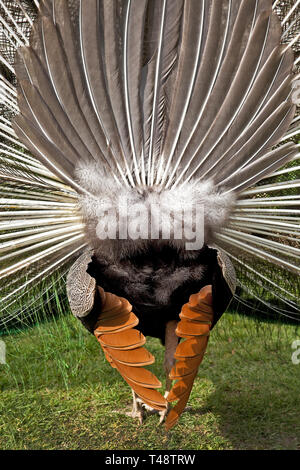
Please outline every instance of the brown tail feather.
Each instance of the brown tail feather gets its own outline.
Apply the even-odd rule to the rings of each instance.
[[[166,409],[168,403],[156,389],[161,387],[161,384],[154,374],[141,366],[154,363],[154,357],[146,349],[142,347],[145,343],[145,338],[139,331],[133,328],[138,324],[138,319],[132,311],[132,307],[127,300],[106,292],[101,287],[98,287],[102,303],[102,307],[101,314],[95,328],[94,333],[100,344],[110,365],[117,369],[124,379],[141,399],[150,406],[160,411]]]
[[[122,350],[112,349],[107,347],[106,350],[113,359],[115,361],[128,366],[142,366],[149,365],[155,362],[153,355],[149,353],[146,349],[142,347],[128,350]]]
[[[183,306],[180,316],[181,320],[177,325],[176,333],[180,338],[188,338],[179,344],[175,353],[175,357],[178,361],[173,368],[169,376],[171,380],[178,380],[172,388],[167,398],[168,402],[177,401],[177,404],[172,408],[167,417],[165,425],[167,430],[171,429],[176,423],[183,411],[188,401],[198,369],[203,359],[207,345],[210,330],[213,319],[212,298],[212,287],[209,285],[201,289],[199,293],[191,296],[188,303]]]
[[[101,345],[106,346],[112,349],[124,350],[128,350],[135,349],[142,346],[146,343],[146,339],[142,333],[135,329],[131,329],[129,330],[121,331],[118,335],[106,334],[101,335],[97,338]]]

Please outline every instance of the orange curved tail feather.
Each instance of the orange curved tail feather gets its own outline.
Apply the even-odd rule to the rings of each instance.
[[[177,403],[170,411],[167,417],[165,425],[167,430],[171,429],[175,425],[183,411],[187,403],[200,365],[204,356],[206,349],[213,319],[212,298],[212,286],[208,285],[201,289],[199,293],[191,296],[188,303],[183,306],[180,315],[181,321],[177,324],[176,335],[186,340],[178,344],[175,354],[176,363],[171,371],[169,376],[171,380],[177,380],[167,397],[168,402],[178,401]]]
[[[94,333],[100,344],[104,352],[106,358],[112,366],[117,369],[124,379],[139,397],[149,406],[160,411],[165,410],[167,406],[167,402],[156,389],[161,387],[161,383],[152,372],[142,367],[153,363],[155,359],[143,346],[146,341],[145,337],[137,330],[134,327],[138,325],[139,320],[133,312],[131,304],[125,299],[110,293],[106,293],[101,287],[98,287],[102,303],[102,307],[100,316],[95,328]]]

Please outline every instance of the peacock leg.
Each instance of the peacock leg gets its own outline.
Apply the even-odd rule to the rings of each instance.
[[[128,413],[125,414],[135,419],[137,418],[140,425],[142,425],[143,424],[144,412],[142,404],[142,402],[138,397],[132,388],[133,404],[132,411]]]
[[[167,397],[168,402],[177,401],[176,405],[170,410],[165,423],[167,430],[171,429],[176,423],[183,411],[187,403],[200,365],[205,353],[208,341],[210,331],[213,320],[212,295],[212,286],[208,285],[201,289],[199,293],[191,296],[188,303],[183,306],[180,315],[181,320],[178,324],[176,330],[177,336],[185,339],[177,347],[174,357],[177,361],[170,374],[170,380],[177,380]]]
[[[166,390],[164,396],[166,399],[172,387],[172,381],[169,376],[172,369],[175,363],[175,357],[174,357],[176,349],[178,345],[178,337],[175,332],[178,322],[175,320],[173,320],[168,322],[166,326],[165,339],[165,350],[164,363],[164,367],[166,374]],[[169,410],[170,406],[168,403],[167,408],[159,412],[160,418],[160,425],[164,420]]]

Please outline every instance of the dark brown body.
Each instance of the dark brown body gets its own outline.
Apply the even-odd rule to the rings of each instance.
[[[206,246],[195,256],[184,256],[172,247],[166,246],[162,247],[150,245],[148,251],[123,260],[116,265],[112,265],[101,259],[93,257],[87,271],[105,291],[110,292],[120,297],[124,297],[132,304],[134,312],[139,319],[139,330],[145,335],[159,338],[164,344],[166,324],[173,319],[179,321],[179,315],[182,305],[187,302],[191,294],[197,292],[206,285],[212,285],[213,296],[214,324],[218,321],[228,305],[232,296],[231,292],[223,277],[222,272],[217,260],[217,251]],[[95,322],[98,316],[100,298],[98,298],[91,313],[82,320],[86,327],[92,331]]]

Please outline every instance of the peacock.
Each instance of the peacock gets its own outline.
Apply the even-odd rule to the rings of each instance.
[[[0,0],[0,92],[1,96],[0,139],[0,260],[1,328],[30,317],[31,303],[54,287],[53,274],[64,281],[72,312],[97,339],[110,365],[117,370],[133,392],[133,409],[131,415],[142,423],[146,408],[157,410],[168,431],[175,425],[186,406],[212,330],[233,299],[239,298],[246,307],[250,298],[258,300],[262,307],[293,319],[299,319],[299,168],[299,153],[300,55],[300,1],[261,0],[8,0]],[[147,368],[155,359],[145,346],[147,336],[159,338],[165,347],[166,392],[160,394],[161,381]]]

